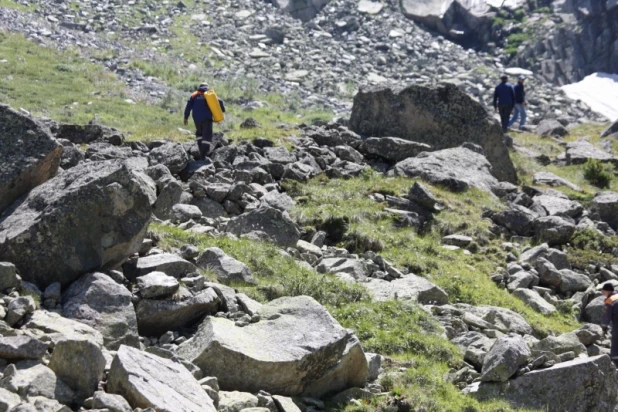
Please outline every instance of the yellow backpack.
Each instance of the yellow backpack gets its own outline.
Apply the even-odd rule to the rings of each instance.
[[[213,117],[213,121],[216,123],[222,122],[224,119],[224,114],[220,105],[219,100],[214,90],[209,90],[204,93],[205,100],[211,112]]]

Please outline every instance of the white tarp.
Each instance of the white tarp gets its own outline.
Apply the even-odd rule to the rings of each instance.
[[[582,81],[564,86],[562,88],[568,97],[575,100],[580,100],[587,104],[592,110],[603,115],[611,121],[618,120],[618,74],[595,73],[586,77]]]

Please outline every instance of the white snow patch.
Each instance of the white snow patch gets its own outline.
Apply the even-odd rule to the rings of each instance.
[[[521,68],[516,67],[513,67],[505,69],[505,73],[509,75],[516,76],[522,75],[527,76],[532,76],[533,72],[532,71]]]
[[[568,97],[574,100],[580,100],[587,104],[592,110],[600,114],[613,121],[618,119],[618,74],[595,73],[586,77],[580,82],[567,85],[562,87],[562,89]]]

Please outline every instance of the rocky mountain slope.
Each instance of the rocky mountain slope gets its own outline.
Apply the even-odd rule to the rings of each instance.
[[[492,61],[425,32],[395,12],[393,5],[331,3],[304,25],[268,5],[236,2],[201,5],[190,3],[18,3],[1,1],[0,98],[14,107],[0,106],[0,390],[0,410],[216,411],[285,411],[534,410],[613,410],[618,402],[615,369],[608,356],[610,342],[599,326],[603,302],[599,289],[607,282],[618,285],[616,222],[618,186],[614,177],[617,126],[586,121],[595,117],[584,107],[555,105],[560,95],[541,81],[530,92],[537,118],[527,131],[503,136],[485,106],[488,90],[471,80],[496,66]],[[217,134],[215,150],[202,162],[190,132],[178,128],[183,99],[205,76],[228,102],[228,119]],[[357,20],[367,42],[337,22]],[[404,64],[419,64],[420,77],[400,72]],[[388,79],[361,90],[351,102],[353,88],[377,82],[375,74]],[[418,36],[418,50],[395,48]],[[453,76],[457,58],[470,65]]]

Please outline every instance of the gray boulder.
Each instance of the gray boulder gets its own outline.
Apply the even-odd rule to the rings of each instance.
[[[164,300],[144,299],[140,300],[136,306],[137,326],[141,335],[150,336],[159,336],[168,331],[176,330],[193,323],[205,315],[217,313],[219,306],[220,300],[215,291],[211,288],[206,289],[194,295],[182,286],[175,296]]]
[[[62,316],[77,320],[97,330],[103,335],[105,347],[110,350],[117,350],[120,345],[139,347],[139,339],[137,331],[137,321],[134,308],[131,299],[131,294],[125,287],[118,284],[105,274],[100,273],[86,274],[70,286],[64,293],[62,298],[63,308]]]
[[[111,393],[123,396],[133,408],[152,408],[157,411],[176,412],[216,412],[212,401],[193,376],[181,363],[166,359],[126,346],[121,346],[113,360],[108,377],[107,389]]]
[[[581,353],[586,353],[586,348],[581,342],[576,332],[570,332],[557,336],[549,336],[535,343],[532,348],[537,351],[542,351],[551,352],[557,355],[560,355],[569,352],[573,352],[577,355]]]
[[[520,205],[511,205],[508,209],[495,213],[491,217],[492,221],[497,224],[504,227],[516,235],[525,236],[530,236],[533,232],[533,223],[537,216],[534,212],[527,208]]]
[[[178,279],[179,279],[188,273],[196,272],[196,268],[194,264],[186,260],[175,254],[167,253],[162,253],[139,258],[136,266],[134,270],[128,269],[125,274],[129,279],[131,279],[146,275],[153,272],[161,272]]]
[[[338,273],[346,273],[350,275],[355,279],[361,281],[365,279],[368,274],[368,269],[366,264],[362,260],[350,258],[338,258],[326,258],[320,261],[320,263],[316,266],[316,270],[320,273],[329,273],[333,274]]]
[[[535,291],[528,289],[518,288],[512,294],[524,302],[531,307],[536,311],[544,315],[550,315],[556,312],[556,308],[551,304],[544,299]]]
[[[98,331],[84,323],[63,317],[58,313],[41,310],[36,310],[30,317],[23,328],[31,333],[35,334],[46,341],[50,341],[55,344],[62,340],[80,340],[88,340],[101,347],[104,342],[103,336]]]
[[[569,188],[575,191],[582,191],[582,189],[578,186],[565,179],[562,178],[550,172],[542,171],[534,174],[533,179],[533,184],[537,184],[550,186],[555,187],[564,186]]]
[[[458,147],[431,152],[426,152],[415,157],[404,160],[396,164],[387,174],[396,176],[419,177],[430,184],[446,186],[450,190],[456,192],[464,191],[471,187],[475,187],[485,191],[490,192],[498,187],[499,182],[492,174],[492,166],[483,155],[463,147]]]
[[[12,411],[16,407],[21,404],[21,400],[20,396],[5,389],[0,387],[0,411],[5,412]]]
[[[67,384],[57,377],[55,373],[48,367],[34,360],[24,360],[12,364],[5,368],[3,373],[4,375],[0,380],[0,388],[8,389],[14,392],[30,397],[34,397],[41,396],[50,399],[54,399],[64,404],[72,404],[75,400],[75,394]]]
[[[188,155],[182,144],[169,142],[152,149],[149,154],[149,163],[151,166],[159,164],[166,166],[172,174],[178,174],[182,172],[189,163],[190,160]]]
[[[87,340],[64,340],[59,342],[55,345],[49,365],[49,368],[55,372],[56,376],[66,383],[75,392],[76,400],[80,402],[93,395],[104,375],[106,361],[99,346]]]
[[[536,219],[533,223],[535,238],[540,242],[544,242],[551,246],[562,245],[569,243],[575,232],[575,225],[557,216],[548,216]]]
[[[531,334],[533,333],[533,329],[522,316],[508,309],[499,307],[487,306],[473,306],[465,304],[456,304],[454,305],[448,305],[443,308],[447,309],[451,306],[464,313],[469,313],[478,317],[492,325],[494,329],[498,330],[504,333],[516,333],[522,335]]]
[[[539,206],[547,212],[547,214],[551,216],[556,215],[565,215],[574,218],[580,216],[584,209],[582,205],[578,202],[570,200],[565,197],[558,197],[550,195],[540,195],[533,198],[535,205]]]
[[[431,151],[431,146],[427,144],[407,140],[395,137],[372,137],[363,141],[359,148],[359,151],[367,155],[380,157],[390,162],[397,162],[408,158],[417,156],[421,152]]]
[[[215,219],[226,215],[224,207],[219,203],[211,199],[207,198],[193,198],[191,201],[191,205],[197,206],[201,211],[203,216],[209,218]]]
[[[613,411],[616,405],[616,400],[618,393],[616,370],[608,356],[604,355],[595,357],[575,360],[558,364],[550,368],[537,370],[525,374],[510,381],[506,385],[499,383],[477,383],[467,388],[466,392],[481,400],[486,400],[499,398],[508,402],[516,408],[546,410],[550,412],[570,411],[575,412],[590,412]]]
[[[194,205],[182,204],[177,204],[172,207],[170,215],[171,222],[177,224],[184,223],[190,220],[198,220],[202,217],[202,213],[200,208]]]
[[[4,337],[0,336],[0,358],[7,360],[17,360],[32,359],[34,360],[42,358],[47,352],[49,344],[27,336],[21,335],[9,336]]]
[[[593,284],[592,280],[587,276],[583,274],[578,273],[568,269],[560,270],[561,278],[562,280],[558,287],[559,292],[564,293],[584,292]]]
[[[54,139],[46,128],[29,117],[15,111],[6,105],[0,103],[0,159],[3,159],[0,163],[0,215],[18,198],[56,175],[60,164],[63,151],[63,147]]]
[[[290,247],[294,247],[299,239],[300,235],[297,225],[292,221],[288,215],[276,209],[267,207],[263,207],[243,214],[230,220],[227,225],[226,231],[238,236],[255,231],[261,231],[265,233],[276,242],[279,246]]]
[[[598,296],[588,303],[584,309],[583,318],[584,321],[600,325],[602,321],[602,317],[605,307],[604,301],[606,297],[602,296]]]
[[[526,364],[531,355],[530,349],[522,337],[517,334],[512,336],[503,336],[498,339],[487,354],[484,359],[482,370],[481,381],[486,382],[506,382],[509,378],[515,374],[520,367]]]
[[[148,274],[137,278],[137,285],[141,297],[146,299],[167,297],[175,293],[178,289],[180,284],[174,277],[169,276],[162,272],[152,272]]]
[[[396,300],[411,300],[423,304],[427,304],[440,305],[448,303],[448,295],[443,289],[423,278],[412,274],[410,274],[389,282],[384,280],[371,278],[368,282],[363,284],[377,301]]]
[[[119,395],[109,394],[102,391],[96,391],[93,396],[92,405],[94,409],[106,409],[112,412],[132,412],[133,410],[128,403],[123,397]]]
[[[568,130],[564,127],[561,123],[554,119],[548,119],[540,121],[536,128],[536,134],[546,137],[552,136],[553,137],[563,137],[569,134]]]
[[[295,18],[299,19],[305,22],[310,20],[314,17],[328,4],[329,0],[274,0],[273,5],[291,14]]]
[[[601,137],[608,137],[616,135],[618,135],[618,120],[616,120],[605,129],[603,131],[601,134]]]
[[[248,266],[241,262],[227,255],[220,249],[216,247],[212,247],[205,250],[198,258],[196,262],[199,268],[213,270],[217,275],[217,280],[222,283],[230,283],[257,284],[256,280],[254,279]]]
[[[173,206],[179,203],[183,192],[182,187],[174,178],[170,178],[158,182],[158,186],[160,187],[158,196],[153,206],[153,214],[158,218],[162,220],[169,219]]]
[[[262,306],[259,314],[262,321],[241,328],[225,318],[206,318],[194,338],[179,346],[178,355],[193,362],[208,374],[216,376],[223,390],[240,390],[250,392],[266,391],[270,393],[288,396],[304,395],[318,397],[350,387],[364,385],[368,371],[366,359],[358,341],[352,334],[341,327],[328,313],[325,308],[310,297],[280,298]]]
[[[603,150],[597,147],[591,143],[585,140],[579,140],[567,144],[566,157],[567,164],[571,164],[576,165],[585,163],[590,159],[599,161],[603,163],[610,163],[618,166],[618,158]]]
[[[23,279],[43,288],[57,281],[65,285],[89,271],[118,266],[129,256],[139,250],[151,217],[151,208],[146,189],[126,166],[120,161],[83,163],[35,188],[0,219],[0,259],[15,263]]]
[[[5,291],[10,288],[15,288],[21,286],[21,279],[17,273],[15,265],[9,262],[0,262],[0,293]]]
[[[592,200],[590,206],[590,211],[598,214],[601,220],[609,224],[614,230],[618,230],[618,193],[612,192],[600,192]]]
[[[266,193],[261,200],[269,206],[282,211],[287,211],[291,209],[295,204],[294,200],[290,196],[285,193],[281,193],[275,190]]]
[[[498,180],[517,183],[516,172],[503,139],[503,134],[500,126],[480,103],[475,101],[456,85],[450,84],[441,84],[434,87],[411,85],[405,88],[392,88],[382,85],[362,89],[355,97],[350,122],[350,129],[364,136],[379,137],[393,136],[416,142],[429,144],[436,150],[457,147],[467,142],[480,145],[483,149],[491,165],[493,174]]]

